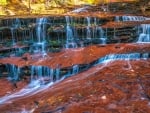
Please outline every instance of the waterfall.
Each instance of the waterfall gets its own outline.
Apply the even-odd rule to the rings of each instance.
[[[123,21],[141,21],[150,20],[150,18],[145,17],[141,16],[116,16],[115,19],[116,22]]]
[[[15,41],[14,32],[14,28],[12,28],[14,27],[10,28],[11,32],[12,41],[12,45],[15,45]]]
[[[68,68],[64,70],[59,67],[59,66],[55,69],[50,68],[46,66],[41,66],[33,65],[28,68],[31,76],[31,81],[29,85],[18,92],[11,95],[5,96],[1,98],[0,99],[0,104],[3,104],[4,102],[8,102],[18,97],[31,95],[44,90],[48,88],[50,86],[55,82],[57,82],[65,78],[66,77],[71,76],[77,74],[83,70],[84,66],[89,64],[83,64],[83,68],[80,64],[73,64],[73,66]],[[35,34],[37,39],[33,45],[32,46],[34,53],[42,53],[43,56],[47,55],[46,50],[46,44],[47,18],[37,18],[36,21],[36,26],[35,30],[36,30]],[[86,29],[85,27],[83,28],[86,36],[86,39],[90,39],[93,37],[98,36],[99,40],[100,40],[100,44],[106,44],[107,42],[107,36],[106,37],[104,31],[101,27],[97,26],[97,22],[98,23],[96,18],[92,19],[90,18],[92,17],[87,17],[85,18],[86,22]],[[150,55],[149,53],[139,54],[141,53],[133,53],[129,54],[113,54],[107,55],[102,58],[98,59],[98,64],[105,63],[117,60],[127,60],[125,61],[133,60],[137,60],[142,59],[146,60]],[[76,39],[77,35],[75,35],[77,30],[75,29],[73,25],[72,18],[68,16],[65,17],[66,23],[66,27],[65,31],[66,35],[66,42],[65,47],[68,48],[76,48],[78,47],[75,39]],[[9,78],[13,81],[15,81],[19,80],[21,75],[25,73],[23,73],[23,68],[18,67],[12,64],[8,64],[7,63],[6,68],[9,74],[8,73]],[[150,24],[141,24],[139,28],[139,34],[138,41],[136,41],[140,43],[143,42],[150,42]],[[16,29],[17,29],[21,26],[21,22],[20,19],[15,19],[11,25],[10,29],[11,31],[12,39],[12,43],[15,44],[17,40],[16,39]],[[117,16],[115,21],[140,21],[147,20],[147,18],[140,16]],[[21,48],[17,49],[16,53],[22,53],[22,52]],[[26,29],[23,33],[24,38],[26,37],[27,33]],[[92,63],[87,66],[89,68],[94,65]],[[78,24],[82,23],[83,25],[82,20],[78,22],[80,23]],[[92,25],[94,22],[94,30]],[[81,46],[84,46],[83,43],[81,43]],[[106,30],[106,35],[107,35],[107,31]],[[80,33],[82,34],[82,30]],[[65,70],[69,70],[68,72]],[[13,51],[15,50],[14,48]]]
[[[72,75],[77,74],[79,71],[79,65],[74,65],[72,71]]]
[[[94,24],[96,27],[98,23],[97,22],[97,18],[95,16],[94,20]]]
[[[60,78],[60,68],[58,68],[54,71],[56,71],[56,80],[59,80]]]
[[[38,43],[45,41],[46,35],[46,30],[47,18],[37,18],[36,21],[37,27],[36,28],[37,42],[40,42]]]
[[[11,80],[15,80],[15,81],[19,79],[21,71],[21,68],[16,66],[12,64],[8,64],[6,65],[7,69],[7,70],[9,74],[8,76],[9,76]]]
[[[22,27],[21,26],[21,20],[18,18],[17,18],[13,20],[11,27],[16,28]]]
[[[98,64],[103,63],[105,63],[117,60],[136,60],[141,58],[145,59],[148,58],[149,55],[147,55],[148,53],[145,55],[138,53],[131,53],[129,54],[114,54],[106,55],[105,57],[101,58],[98,60]]]
[[[142,16],[122,16],[122,21],[142,21],[146,20],[146,18]]]
[[[65,16],[66,22],[66,36],[67,34],[66,38],[67,36],[66,43],[70,43],[68,42],[73,41],[74,37],[73,36],[73,31],[70,25],[71,24],[71,20],[69,16]]]
[[[37,41],[33,44],[33,48],[36,48],[35,50],[33,49],[33,50],[35,53],[38,52],[42,53],[43,57],[47,54],[46,51],[46,38],[45,40],[46,36],[46,29],[47,31],[46,27],[47,23],[47,18],[37,18],[36,21],[36,26],[37,24],[36,29],[36,33]]]
[[[74,37],[73,36],[73,32],[70,26],[68,24],[66,27],[67,40],[65,41],[68,43],[72,41],[73,41]]]
[[[27,29],[24,29],[22,32],[23,42],[24,40],[24,42],[28,40],[29,32],[31,32]]]
[[[65,16],[66,22],[66,41],[65,48],[77,48],[77,45],[75,41],[73,40],[75,40],[74,37],[73,33],[72,26],[70,25],[72,21],[71,17],[67,16]]]
[[[86,17],[87,22],[86,31],[86,39],[91,39],[91,29],[90,31],[91,23],[91,18],[90,17]]]
[[[107,39],[106,38],[104,35],[104,30],[100,27],[95,28],[97,29],[98,36],[100,40],[100,44],[106,44]]]
[[[15,18],[17,19],[13,19],[12,22],[11,27],[10,25],[11,37],[12,41],[12,45],[16,45],[15,44],[17,40],[17,36],[16,38],[15,34],[16,31],[15,30],[19,28],[20,26],[21,28],[21,22],[19,18]]]
[[[53,80],[54,76],[54,69],[49,68],[44,66],[32,66],[30,67],[31,73],[31,82],[35,80],[39,80],[39,79],[43,82],[45,81],[42,79],[46,79],[50,82],[53,82],[54,78]]]
[[[3,42],[4,40],[3,33],[4,32],[0,31],[0,42]]]
[[[140,25],[140,27],[141,31],[139,35],[138,40],[137,42],[139,43],[143,42],[141,43],[146,42],[148,42],[149,44],[150,40],[150,24],[144,24]]]
[[[115,19],[116,22],[119,22],[120,20],[120,16],[116,16]]]
[[[122,20],[125,21],[141,21],[145,20],[145,18],[141,16],[122,16]]]
[[[141,43],[146,42],[150,42],[150,24],[141,24],[141,25],[136,27],[137,29],[138,37],[138,41],[136,42],[140,43],[143,42]],[[145,17],[141,16],[116,16],[115,19],[117,22],[122,21],[141,21],[150,20],[150,18]]]
[[[149,55],[149,53],[144,53],[142,56],[142,58],[146,59],[149,58],[150,53]]]
[[[44,56],[43,57],[47,55],[46,50],[46,42],[40,42],[38,43],[34,43],[31,48],[33,49],[33,53],[40,53]]]

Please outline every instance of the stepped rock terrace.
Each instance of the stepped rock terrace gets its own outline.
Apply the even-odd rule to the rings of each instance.
[[[4,113],[55,113],[59,112],[66,113],[111,113],[116,112],[125,113],[134,112],[149,113],[150,109],[150,91],[149,87],[150,83],[150,21],[150,17],[140,13],[138,14],[126,13],[118,11],[96,11],[98,6],[85,6],[83,7],[74,9],[64,14],[43,15],[13,16],[5,16],[0,19],[0,111]]]

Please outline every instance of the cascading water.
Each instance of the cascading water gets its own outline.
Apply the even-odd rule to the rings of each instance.
[[[36,31],[37,38],[37,42],[40,43],[44,41],[45,41],[46,35],[46,30],[47,18],[37,18],[36,23],[37,24]]]
[[[12,45],[15,45],[16,41],[17,38],[15,34],[15,30],[20,27],[21,27],[21,22],[19,18],[15,18],[17,19],[12,20],[12,25],[10,27],[11,34],[12,40]]]
[[[25,41],[23,42],[28,41],[29,34],[30,30],[28,29],[24,29],[22,33],[23,41]]]
[[[122,20],[125,21],[141,21],[145,20],[145,18],[141,16],[122,16]]]
[[[6,95],[6,96],[0,98],[0,104],[8,103],[20,97],[24,97],[22,96],[26,97],[30,95],[33,95],[46,89],[52,85],[54,83],[51,82],[45,85],[40,83],[42,82],[39,80],[34,80],[36,81],[32,81],[29,85],[22,89],[18,92],[14,93],[10,95]]]
[[[107,55],[104,57],[99,59],[98,64],[105,63],[117,60],[136,60],[141,58],[144,59],[148,58],[148,55],[144,55],[139,53],[131,53],[129,54],[113,54]]]
[[[100,27],[96,27],[99,39],[100,39],[100,44],[106,44],[106,37],[104,35],[104,30]]]
[[[138,37],[138,41],[136,42],[141,43],[146,42],[150,42],[150,24],[141,24],[141,25],[136,27],[137,29]],[[117,22],[122,21],[141,21],[150,20],[150,18],[141,16],[116,16],[115,19]]]
[[[15,41],[14,32],[14,28],[12,28],[14,27],[10,28],[12,37],[12,45],[15,45]]]
[[[65,78],[66,77],[71,76],[77,74],[81,71],[80,69],[80,65],[75,64],[70,70],[69,73],[62,75],[61,70],[60,68],[52,69],[48,67],[42,66],[33,66],[29,67],[29,71],[31,75],[31,82],[29,85],[18,92],[10,95],[5,96],[1,98],[0,99],[0,103],[2,104],[6,102],[10,102],[10,101],[23,96],[27,96],[32,95],[39,92],[44,90],[51,86],[54,82],[57,82]],[[45,18],[38,18],[36,21],[36,33],[37,39],[33,45],[35,47],[34,52],[35,50],[35,53],[41,52],[44,55],[46,55],[45,45],[46,39],[46,29],[47,19]],[[119,60],[128,60],[126,61],[133,60],[137,60],[141,58],[147,60],[145,59],[149,58],[149,53],[142,54],[138,53],[133,53],[131,54],[116,54],[106,55],[105,57],[101,58],[98,60],[98,64],[112,62],[110,61]],[[68,16],[64,17],[66,18],[66,48],[76,48],[77,46],[77,44],[75,42],[74,32],[72,26],[73,28],[71,21],[72,21],[70,17]],[[141,30],[138,42],[150,42],[150,26],[145,24],[144,24],[142,25],[141,26]],[[7,67],[8,71],[10,73],[9,75],[12,79],[10,80],[18,80],[21,72],[22,71],[21,68],[17,67],[14,65],[9,65],[5,67]],[[92,31],[92,32],[96,32],[96,35],[95,35],[92,37],[99,35],[98,36],[101,44],[106,44],[106,36],[104,36],[104,30],[100,27],[96,27],[96,31]],[[92,18],[88,17],[86,19],[87,24],[86,29],[86,37],[87,39],[91,39],[92,38],[91,33],[91,19]],[[17,27],[19,27],[21,25],[17,19],[16,22],[17,23],[16,27],[12,27],[12,40],[14,40],[13,43],[15,43],[14,29]],[[135,18],[124,17],[123,21],[133,20],[134,21],[142,20],[143,18],[141,17],[138,19],[134,17]],[[95,18],[94,21],[95,27],[97,23],[97,21]],[[118,17],[117,17],[116,21],[120,21],[122,20]]]
[[[67,42],[68,42],[73,39],[73,32],[70,26],[71,22],[71,20],[69,16],[65,16],[66,22],[66,30],[67,38]]]
[[[54,70],[50,68],[42,66],[31,66],[31,70],[30,68],[31,72],[31,81],[37,80],[41,80],[43,82],[45,81],[41,79],[46,79],[50,82],[54,82],[53,77],[54,79]]]
[[[73,75],[78,73],[79,71],[79,65],[74,65],[72,71],[72,73]]]
[[[116,22],[119,22],[120,20],[120,16],[116,16],[115,19]]]
[[[4,32],[0,31],[0,42],[3,42],[4,41],[3,37],[3,33]]]
[[[149,44],[150,40],[150,24],[142,24],[140,27],[141,31],[139,35],[138,41],[136,42],[140,43],[143,42],[141,43],[145,42],[148,42]]]
[[[141,16],[116,16],[115,19],[115,21],[119,22],[120,21],[141,21],[148,20],[148,18]]]
[[[7,66],[6,64],[7,70],[9,74],[8,76],[9,76],[11,80],[15,81],[18,80],[21,72],[21,68],[14,65],[7,64]]]
[[[46,54],[46,49],[45,51],[46,47],[46,32],[47,18],[37,18],[36,21],[36,26],[37,24],[36,29],[36,34],[37,40],[34,44],[33,46],[37,47],[38,49],[37,50],[38,52],[42,53],[43,56],[47,55]]]
[[[91,29],[90,31],[91,23],[91,18],[90,17],[86,17],[87,24],[86,29],[86,39],[91,39]]]
[[[149,58],[150,53],[149,55],[149,53],[144,53],[142,56],[142,58],[146,60],[148,58]]]
[[[73,31],[70,24],[71,24],[71,17],[67,16],[65,16],[66,22],[66,41],[65,48],[77,48],[77,44],[75,43],[74,34],[73,36]]]
[[[39,43],[35,43],[32,45],[32,49],[34,53],[40,53],[44,56],[43,57],[47,55],[46,50],[46,42],[40,42],[42,43],[37,42]]]

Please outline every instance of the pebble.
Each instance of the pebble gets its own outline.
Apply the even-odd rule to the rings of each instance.
[[[100,98],[104,100],[107,99],[105,95]]]
[[[108,105],[108,108],[111,109],[116,109],[117,105],[113,103],[112,103]]]

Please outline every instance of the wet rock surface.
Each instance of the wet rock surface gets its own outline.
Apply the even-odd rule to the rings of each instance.
[[[138,8],[133,11],[134,6],[139,4],[118,3],[118,7],[113,3],[108,5],[110,12],[105,6],[88,6],[87,10],[76,13],[73,11],[63,14],[40,15],[16,16],[9,17],[9,16],[1,17],[0,26],[0,76],[0,112],[5,113],[149,113],[150,109],[150,42],[150,19],[148,16],[144,18],[142,13],[137,13]],[[128,12],[131,8],[132,12]]]
[[[35,65],[36,66],[40,65],[41,66],[47,66],[51,68],[57,68],[59,65],[59,68],[70,67],[77,64],[88,64],[96,60],[109,54],[118,54],[125,53],[123,54],[134,53],[149,53],[150,51],[149,47],[150,45],[149,43],[145,44],[140,44],[134,43],[132,44],[110,44],[104,45],[90,46],[81,48],[71,49],[65,49],[60,52],[54,53],[49,53],[43,58],[42,54],[34,54],[32,55],[27,53],[25,54],[21,57],[11,57],[1,58],[0,61],[1,64],[12,64],[17,66],[20,67]]]
[[[150,69],[149,71],[150,65],[150,60],[134,60],[132,61],[116,61],[106,64],[97,65],[86,71],[64,80],[59,83],[57,83],[43,91],[36,94],[27,96],[23,98],[17,98],[9,103],[2,104],[0,107],[0,110],[4,112],[13,112],[26,110],[27,111],[33,110],[36,113],[42,113],[40,112],[49,113],[61,112],[66,113],[76,113],[74,112],[83,113],[88,113],[92,112],[96,113],[123,112],[121,113],[132,112],[138,112],[149,113],[150,108],[149,103],[149,87],[150,81],[149,83]]]

